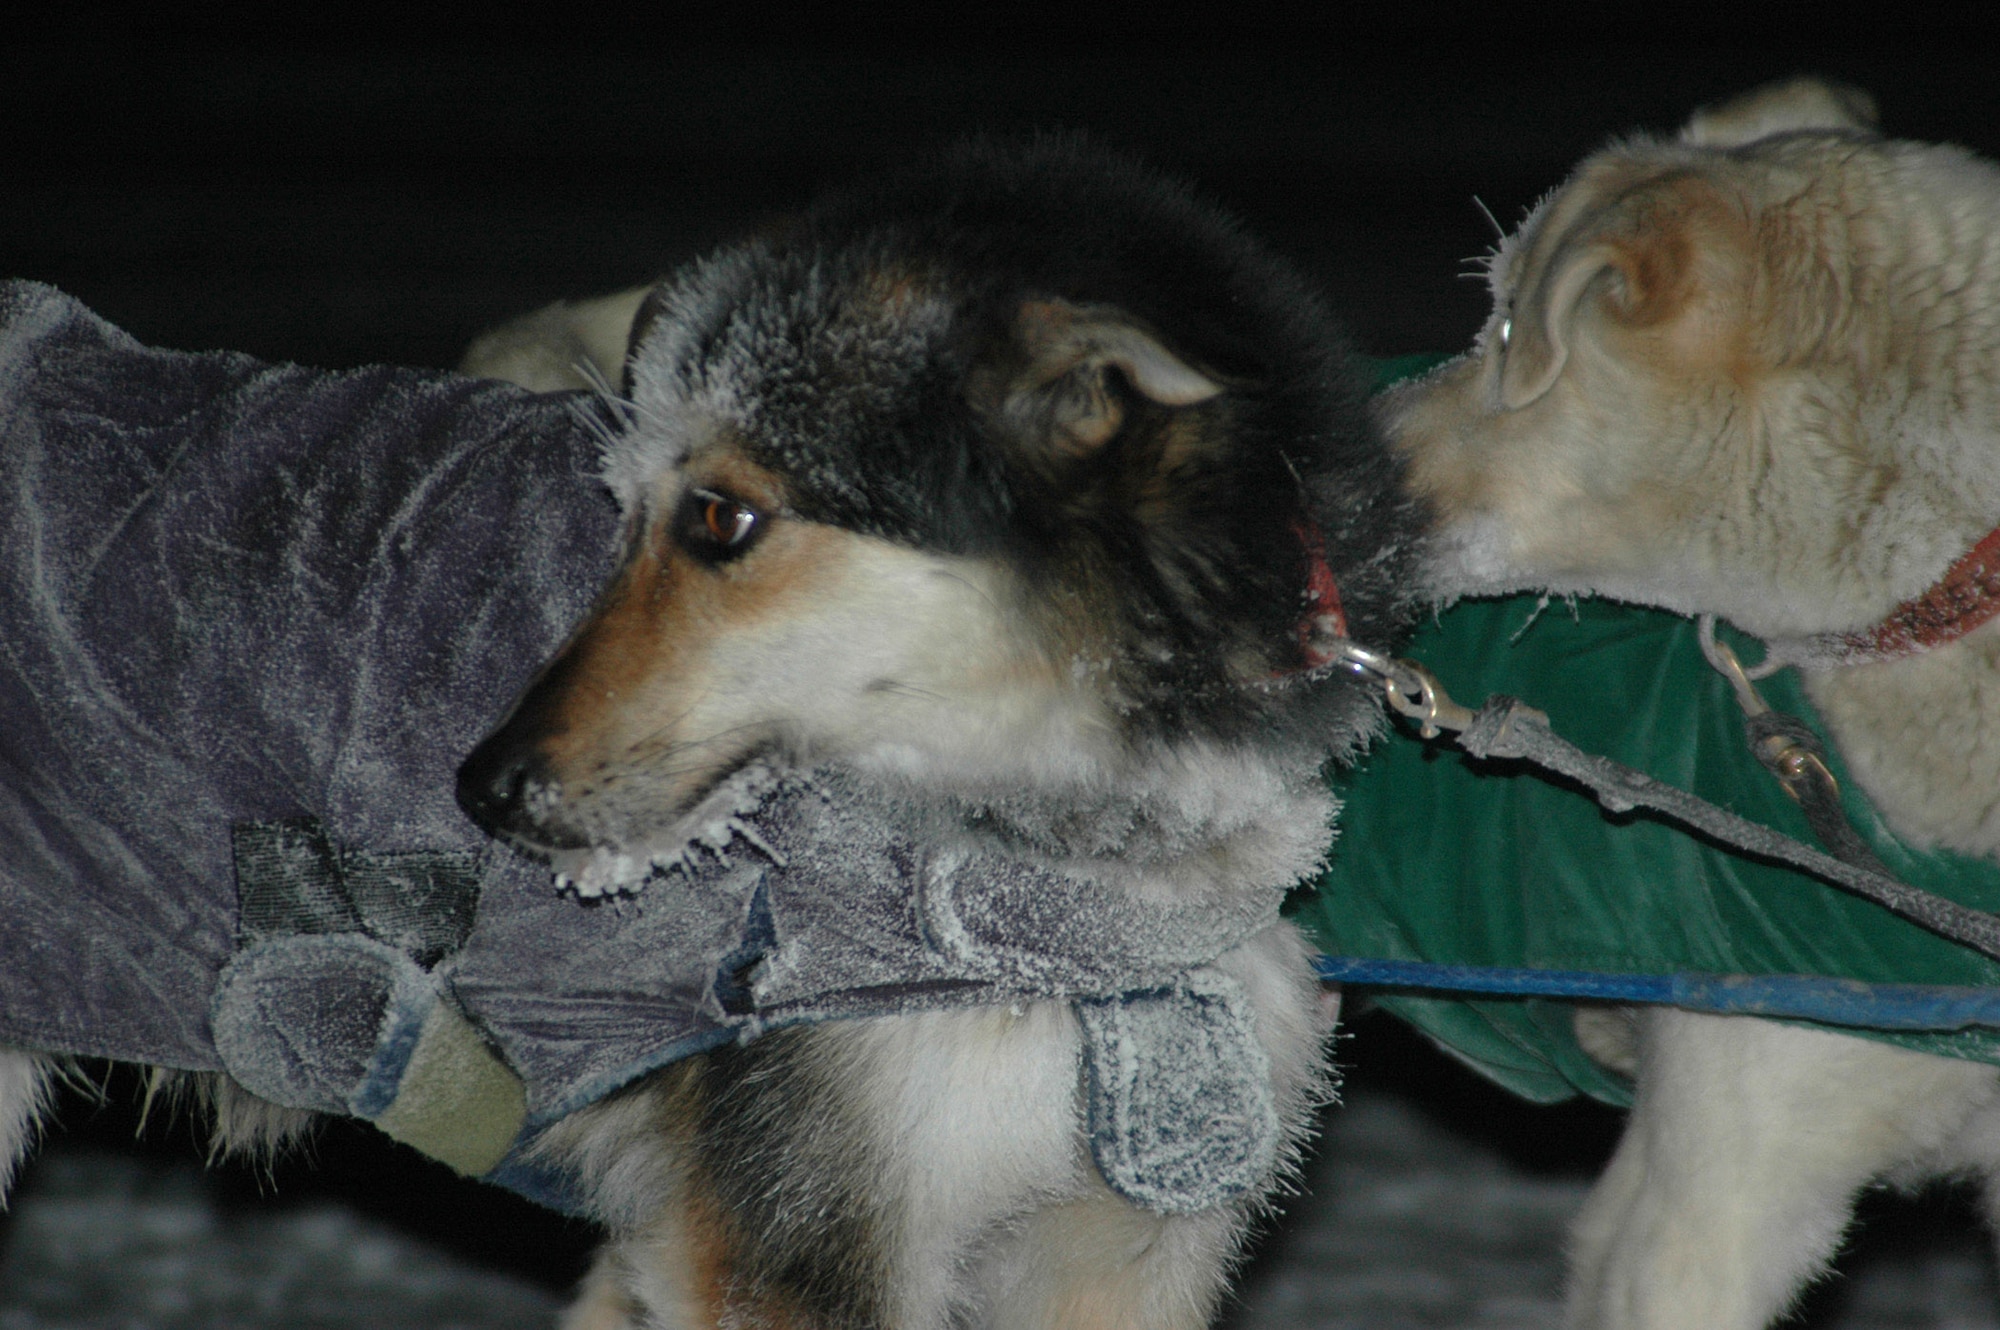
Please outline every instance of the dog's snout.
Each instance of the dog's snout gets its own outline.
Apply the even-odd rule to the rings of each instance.
[[[571,848],[572,837],[556,832],[539,812],[553,796],[555,782],[547,759],[532,747],[517,743],[504,728],[480,744],[459,768],[456,791],[459,804],[469,817],[491,834],[524,839],[553,848]]]

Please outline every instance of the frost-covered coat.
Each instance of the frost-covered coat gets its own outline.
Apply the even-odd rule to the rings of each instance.
[[[585,400],[431,372],[377,367],[338,373],[146,349],[53,289],[20,282],[0,288],[0,764],[0,1045],[226,1073],[275,1103],[362,1116],[456,1165],[559,1202],[562,1182],[516,1166],[509,1147],[649,1068],[780,1023],[1054,994],[1081,996],[1096,1156],[1114,1187],[1163,1210],[1212,1205],[1268,1172],[1278,1129],[1241,992],[1203,963],[1272,923],[1278,895],[1235,916],[1135,909],[1088,880],[992,855],[931,850],[900,811],[835,770],[747,782],[734,820],[633,900],[588,905],[555,893],[545,867],[491,844],[455,806],[453,771],[564,639],[612,568],[619,534]]]

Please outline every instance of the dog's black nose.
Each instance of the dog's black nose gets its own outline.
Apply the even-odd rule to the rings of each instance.
[[[504,731],[482,742],[459,768],[456,789],[457,800],[464,812],[489,833],[553,845],[567,838],[553,836],[535,812],[536,796],[546,793],[551,785],[548,763],[540,753],[507,741]]]

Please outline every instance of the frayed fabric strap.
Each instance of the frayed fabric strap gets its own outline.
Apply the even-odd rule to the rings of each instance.
[[[526,1123],[525,1086],[451,1000],[433,966],[464,943],[472,925],[479,886],[479,855],[451,852],[386,854],[344,849],[314,818],[239,824],[232,837],[240,906],[238,951],[221,972],[210,1008],[216,1050],[229,1074],[256,1094],[280,1105],[359,1117],[468,1176],[485,1174],[504,1159]]]
[[[359,1117],[469,1177],[484,1174],[503,1162],[526,1122],[525,1087],[445,995],[437,978],[400,950],[356,933],[295,934],[256,943],[236,955],[222,971],[210,1012],[216,1047],[230,1076],[259,1096],[280,1105]]]
[[[1643,808],[1745,853],[1789,865],[1874,902],[1931,931],[2000,960],[2000,918],[1910,886],[1874,868],[1847,863],[1608,758],[1587,754],[1552,732],[1546,715],[1510,697],[1495,695],[1480,709],[1456,740],[1467,753],[1480,758],[1519,759],[1581,783],[1606,810],[1620,814]]]
[[[1240,984],[1217,968],[1200,966],[1168,988],[1077,1001],[1074,1006],[1083,1029],[1092,1153],[1101,1175],[1113,1190],[1138,1205],[1162,1213],[1193,1213],[1251,1193],[1277,1164],[1281,1131],[1267,1055],[1256,1034],[1254,1009]]]

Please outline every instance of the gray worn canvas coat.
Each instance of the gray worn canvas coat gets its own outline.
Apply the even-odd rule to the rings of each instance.
[[[1233,918],[1139,912],[1097,884],[996,855],[928,848],[873,791],[835,770],[774,779],[743,818],[756,834],[624,900],[588,905],[556,893],[545,868],[490,844],[454,804],[454,769],[567,635],[613,567],[620,519],[601,484],[592,403],[434,372],[378,367],[336,373],[145,348],[50,287],[0,285],[0,1043],[231,1075],[274,1102],[360,1116],[457,1166],[561,1204],[563,1182],[522,1167],[518,1148],[542,1126],[665,1062],[785,1023],[1055,995],[1078,1000],[1094,1146],[1108,1180],[1139,1201],[1169,1210],[1207,1206],[1253,1184],[1274,1150],[1275,1122],[1242,994],[1204,963],[1275,918],[1278,896]]]

